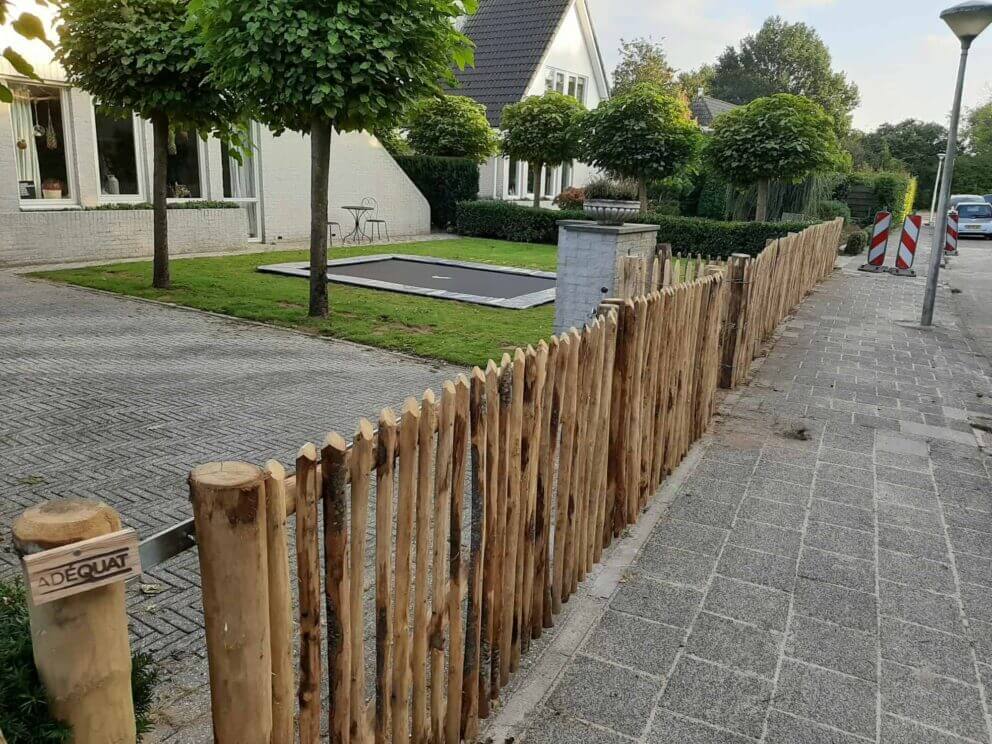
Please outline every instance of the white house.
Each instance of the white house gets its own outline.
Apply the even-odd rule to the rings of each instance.
[[[573,96],[591,110],[609,96],[609,82],[586,0],[481,0],[477,13],[465,19],[461,30],[475,42],[475,66],[455,73],[460,85],[453,93],[469,96],[485,105],[491,126],[499,128],[503,107],[531,96],[554,90]],[[482,166],[480,177],[480,197],[504,200],[533,201],[534,181],[527,164],[496,156]],[[542,194],[550,200],[567,187],[584,185],[595,175],[594,170],[583,163],[576,162],[544,169]]]
[[[98,114],[88,93],[66,85],[64,73],[41,42],[28,42],[6,29],[0,29],[0,49],[10,44],[33,63],[41,81],[21,77],[0,57],[0,77],[14,92],[13,104],[0,102],[0,266],[151,255],[152,219],[150,210],[101,210],[96,207],[151,201],[152,141],[151,124],[136,117],[122,121]],[[268,244],[303,242],[309,238],[309,138],[291,132],[278,137],[261,126],[254,126],[255,155],[242,166],[228,156],[222,143],[178,132],[168,160],[169,201],[212,200],[233,202],[242,209],[169,210],[170,250],[175,254],[245,247],[252,241]],[[334,135],[330,171],[330,219],[339,221],[347,232],[355,223],[342,206],[360,204],[364,196],[375,198],[392,236],[429,234],[430,210],[426,199],[374,137],[364,133]],[[45,12],[31,0],[15,0],[13,11]]]

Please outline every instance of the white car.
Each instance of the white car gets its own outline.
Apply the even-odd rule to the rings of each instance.
[[[957,215],[959,236],[963,237],[967,235],[988,238],[992,238],[992,205],[982,199],[981,201],[973,201],[958,203],[952,213]]]

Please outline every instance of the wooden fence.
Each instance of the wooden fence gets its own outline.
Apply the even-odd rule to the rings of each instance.
[[[399,416],[384,408],[376,425],[363,418],[350,442],[332,432],[320,448],[305,444],[289,477],[274,460],[263,469],[238,462],[201,466],[189,476],[201,561],[215,732],[217,742],[294,742],[294,718],[302,744],[320,741],[322,722],[332,742],[456,742],[473,739],[498,693],[610,543],[635,521],[666,474],[676,467],[710,422],[718,386],[728,364],[748,366],[758,343],[831,268],[840,226],[830,222],[772,244],[756,260],[734,257],[725,265],[697,265],[676,277],[667,257],[641,272],[655,287],[637,297],[607,300],[591,323],[443,384],[439,400],[431,391],[407,400]],[[299,671],[294,673],[286,516],[296,516],[295,554],[299,589]]]

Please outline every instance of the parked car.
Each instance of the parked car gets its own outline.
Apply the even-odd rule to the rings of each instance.
[[[984,196],[984,200],[989,203],[992,204],[992,194],[988,194]]]
[[[992,203],[986,202],[983,198],[979,200],[959,203],[952,214],[956,213],[959,225],[958,230],[960,236],[971,235],[992,238]]]
[[[953,195],[949,198],[948,205],[948,210],[953,211],[959,204],[967,202],[984,202],[984,197],[977,195]]]

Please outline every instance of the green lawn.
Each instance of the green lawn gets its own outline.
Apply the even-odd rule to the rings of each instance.
[[[254,271],[258,265],[308,260],[305,251],[285,251],[212,258],[172,259],[171,266],[173,288],[166,290],[151,289],[151,262],[124,263],[38,273],[32,276],[128,295],[159,300],[342,339],[466,365],[479,365],[519,346],[526,346],[552,334],[553,304],[527,310],[506,310],[334,284],[329,285],[331,310],[326,321],[307,318],[308,283],[305,279],[262,274]],[[468,238],[387,246],[332,248],[332,259],[388,252],[472,261],[552,271],[556,269],[556,248],[551,246]]]

